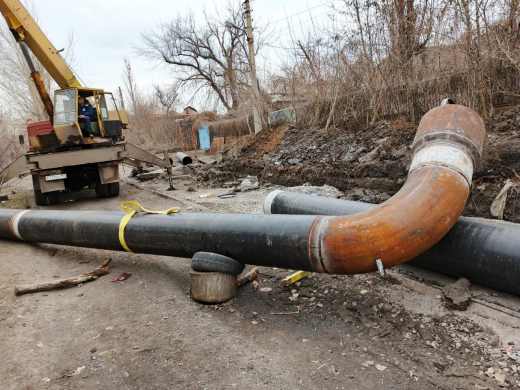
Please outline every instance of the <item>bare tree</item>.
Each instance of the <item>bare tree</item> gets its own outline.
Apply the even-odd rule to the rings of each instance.
[[[162,87],[158,85],[154,85],[155,95],[160,104],[163,106],[166,112],[166,116],[169,116],[170,112],[175,104],[178,103],[178,96],[179,98],[178,87],[175,85],[168,86],[166,87]]]
[[[42,104],[41,99],[30,77],[30,70],[22,53],[18,44],[4,22],[0,24],[0,100],[4,103],[7,108],[13,112],[13,118],[24,123],[26,119],[30,118],[36,121],[39,120],[47,119],[47,115]],[[57,85],[47,72],[35,57],[31,55],[38,71],[39,72],[46,87],[49,92],[57,88]],[[69,63],[74,64],[75,59],[73,47],[74,43],[74,37],[72,33],[68,33],[66,41],[66,46],[64,52],[64,56]],[[29,3],[28,7],[35,20],[37,20],[37,9],[33,3]]]
[[[0,170],[2,169],[11,162],[21,153],[22,149],[18,142],[18,131],[20,127],[12,117],[11,112],[5,112],[0,108]]]
[[[279,71],[272,72],[268,86],[276,96],[291,93],[295,103],[304,101],[308,104],[302,112],[314,115],[311,126],[317,123],[343,126],[354,129],[382,119],[399,119],[417,122],[423,113],[435,106],[446,96],[453,97],[456,101],[474,108],[483,115],[487,115],[498,105],[511,105],[519,101],[518,80],[520,76],[520,0],[383,0],[376,2],[360,0],[330,1],[330,24],[319,27],[313,24],[288,46]],[[276,109],[284,108],[277,103]]]
[[[20,120],[30,118],[34,120],[40,120],[47,119],[47,116],[38,93],[30,77],[30,71],[25,59],[17,43],[3,22],[0,27],[0,97],[6,106],[8,106]],[[33,59],[36,65],[48,90],[52,87],[53,83],[49,75],[35,59]]]
[[[503,0],[499,2],[501,6],[494,10],[487,9],[483,14],[484,21],[490,40],[490,45],[496,46],[495,56],[509,65],[509,66],[520,70],[520,0]]]
[[[175,88],[166,89],[158,88],[160,93],[148,94],[143,93],[138,87],[135,79],[130,61],[126,57],[124,61],[123,78],[124,88],[127,96],[128,108],[130,116],[130,129],[127,133],[129,140],[135,144],[142,145],[147,149],[156,152],[162,150],[168,146],[171,147],[178,144],[174,130],[174,116],[171,109],[176,102],[177,97]],[[160,110],[161,104],[166,110],[166,115]]]
[[[244,21],[239,3],[229,3],[224,12],[213,15],[204,10],[204,21],[202,25],[197,24],[193,12],[185,16],[180,15],[167,23],[161,23],[158,27],[158,31],[151,31],[143,33],[144,46],[137,50],[140,55],[150,60],[172,66],[171,74],[175,80],[195,93],[204,90],[214,95],[226,110],[237,109],[241,103],[243,96],[247,96],[249,69],[244,40]],[[228,20],[239,28],[227,28],[223,23]],[[258,49],[264,41],[260,38],[254,38]],[[261,36],[262,30],[257,30],[256,34]]]

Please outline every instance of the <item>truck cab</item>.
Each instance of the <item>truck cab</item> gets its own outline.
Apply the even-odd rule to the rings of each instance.
[[[123,130],[128,124],[128,118],[126,112],[118,109],[112,94],[99,89],[79,88],[70,88],[55,91],[54,100],[54,110],[53,127],[40,122],[32,124],[28,129],[29,139],[32,149],[41,152],[63,150],[68,148],[99,143],[112,143],[125,139]],[[85,123],[79,123],[78,117],[79,113],[78,96],[83,96],[94,108],[94,117],[91,123],[95,139],[89,138],[85,130]]]

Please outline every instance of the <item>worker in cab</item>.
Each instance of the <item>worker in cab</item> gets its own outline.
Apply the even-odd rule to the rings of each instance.
[[[78,119],[79,123],[85,123],[85,127],[87,131],[89,137],[93,138],[94,136],[92,129],[91,123],[97,120],[94,114],[94,110],[92,106],[81,94],[78,98]]]

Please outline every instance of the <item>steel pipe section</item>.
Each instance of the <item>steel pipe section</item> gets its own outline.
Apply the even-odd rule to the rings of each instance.
[[[475,112],[463,106],[448,105],[436,108],[427,113],[421,122],[414,143],[415,150],[409,177],[402,189],[389,201],[370,210],[349,216],[268,215],[210,214],[180,213],[169,215],[154,215],[139,213],[132,218],[125,229],[125,241],[133,252],[183,257],[189,257],[200,251],[222,254],[244,263],[312,271],[347,274],[376,271],[376,260],[381,260],[385,269],[407,261],[430,248],[448,232],[461,214],[468,196],[473,166],[480,157],[485,134],[483,121]],[[0,238],[5,238],[116,250],[123,250],[118,238],[119,226],[123,213],[89,212],[0,210]]]
[[[181,152],[177,152],[176,154],[176,158],[184,165],[187,165],[192,163],[192,158],[189,156]]]
[[[458,277],[465,277],[473,282],[518,295],[520,295],[520,231],[520,225],[509,222],[476,218],[460,217],[452,229],[436,244],[429,250],[410,261],[414,265]],[[373,209],[376,205],[353,201],[336,199],[282,191],[273,191],[266,198],[264,205],[264,213],[270,214],[323,215],[349,215]]]
[[[377,206],[372,204],[347,200],[341,200],[333,198],[276,190],[268,194],[264,201],[264,214],[271,214],[308,215],[324,215],[331,216],[350,215],[367,211],[372,209]]]
[[[179,213],[164,215],[137,213],[126,226],[124,233],[125,240],[132,252],[190,258],[197,252],[210,252],[224,255],[244,263],[265,266],[272,266],[313,271],[308,254],[308,237],[316,216],[268,216],[260,214],[217,214]],[[6,210],[0,210],[0,238],[121,251],[125,251],[119,240],[119,227],[121,220],[126,213],[99,211],[86,212],[78,211],[33,210]]]

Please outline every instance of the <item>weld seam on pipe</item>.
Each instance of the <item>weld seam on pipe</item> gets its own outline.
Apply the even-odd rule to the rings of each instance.
[[[272,214],[271,210],[271,206],[274,201],[275,197],[280,193],[285,192],[281,190],[276,190],[271,192],[267,195],[267,196],[264,201],[264,214]]]
[[[447,143],[458,147],[468,152],[472,160],[475,167],[479,167],[481,162],[482,155],[481,150],[475,141],[463,135],[445,131],[443,128],[435,128],[433,134],[427,134],[415,140],[411,149],[412,156],[419,150],[434,143]]]

